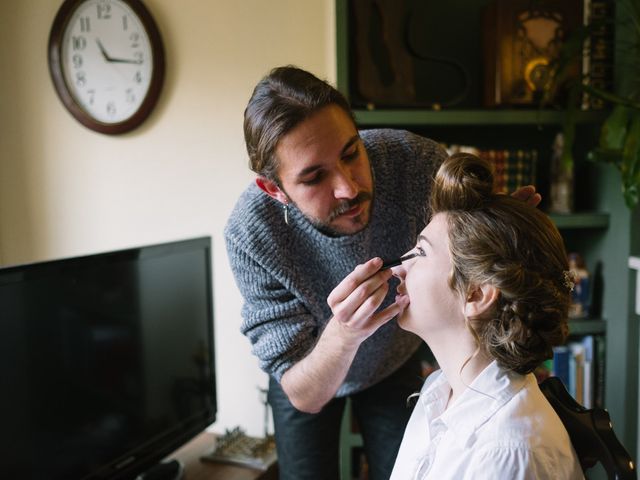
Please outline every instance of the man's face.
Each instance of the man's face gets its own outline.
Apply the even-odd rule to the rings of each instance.
[[[338,106],[330,105],[305,120],[283,137],[278,144],[275,152],[279,162],[278,174],[281,190],[317,228],[334,235],[346,235],[358,232],[368,224],[370,218],[373,192],[373,181],[369,160],[365,149],[351,118]]]

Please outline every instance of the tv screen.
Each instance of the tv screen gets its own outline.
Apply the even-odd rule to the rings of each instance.
[[[0,403],[2,418],[0,431],[1,478],[72,480],[76,479],[131,478],[150,467],[203,430],[215,420],[216,406],[210,237],[194,239],[66,259],[0,268]]]

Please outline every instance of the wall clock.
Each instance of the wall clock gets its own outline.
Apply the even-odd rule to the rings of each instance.
[[[65,0],[55,17],[50,34],[48,52],[49,68],[55,88],[63,104],[77,120],[90,129],[107,134],[120,134],[136,128],[148,117],[157,102],[164,79],[164,51],[159,31],[152,17],[140,0]]]

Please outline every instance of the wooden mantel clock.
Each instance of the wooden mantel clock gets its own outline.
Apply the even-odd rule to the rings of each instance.
[[[493,0],[486,6],[483,31],[485,55],[485,107],[504,106],[528,106],[537,105],[549,84],[552,65],[559,56],[562,45],[572,30],[581,24],[581,0]]]
[[[49,39],[48,54],[49,67],[54,86],[63,104],[78,121],[92,130],[106,134],[118,134],[130,131],[139,126],[149,115],[158,101],[164,78],[165,61],[163,45],[159,31],[151,15],[140,0],[65,0],[54,19]]]

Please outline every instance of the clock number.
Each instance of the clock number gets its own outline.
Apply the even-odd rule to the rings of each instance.
[[[137,71],[134,76],[134,78],[135,82],[139,84],[142,83],[142,75],[140,71]]]
[[[78,71],[76,74],[76,83],[79,87],[83,87],[86,83],[86,77],[85,72],[82,71]]]
[[[132,33],[129,38],[130,38],[131,42],[131,48],[137,48],[139,45],[139,33]]]
[[[91,28],[90,22],[90,18],[88,17],[81,17],[80,20],[80,26],[81,32],[90,32]]]
[[[72,61],[75,69],[82,67],[83,63],[83,59],[81,55],[79,54],[74,54],[72,58]]]
[[[113,116],[116,114],[116,105],[114,101],[109,101],[106,106],[106,108],[108,115]]]
[[[125,15],[123,15],[122,18],[123,30],[128,30],[128,17]]]
[[[92,105],[94,104],[95,96],[95,89],[90,89],[86,91],[89,95],[89,104]]]
[[[134,52],[134,57],[136,61],[138,64],[142,64],[144,59],[144,55],[143,52],[139,51],[135,51],[137,52]]]
[[[85,37],[81,36],[73,36],[72,39],[73,49],[76,50],[84,50],[86,46],[86,41]]]
[[[126,91],[126,101],[129,103],[134,103],[136,99],[135,94],[134,94],[132,89],[130,88],[129,87]]]
[[[97,18],[100,19],[110,19],[111,17],[111,5],[103,2],[96,4],[97,10]]]

